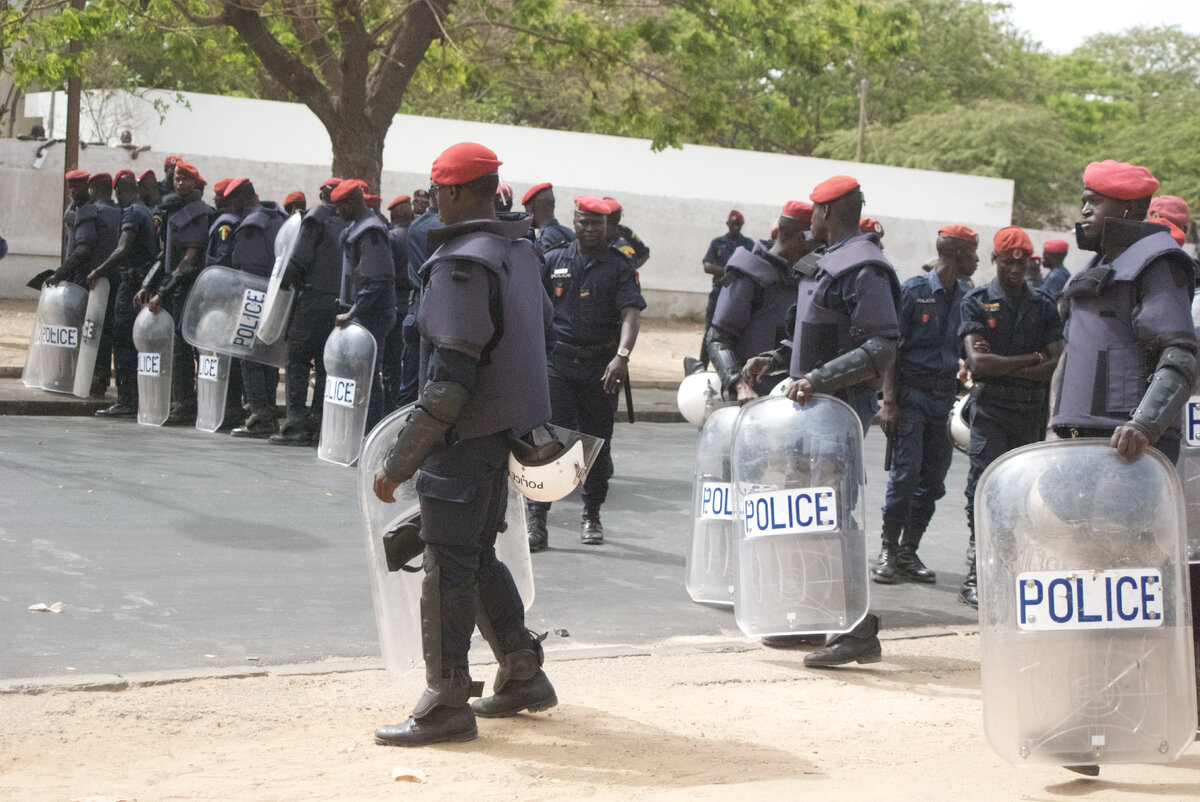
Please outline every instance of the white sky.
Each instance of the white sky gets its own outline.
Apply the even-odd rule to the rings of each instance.
[[[1095,33],[1114,33],[1138,26],[1178,25],[1190,33],[1200,34],[1200,3],[1196,0],[1005,0],[1011,7],[1010,17],[1015,25],[1029,33],[1051,52],[1066,53],[1080,44],[1085,37]]]

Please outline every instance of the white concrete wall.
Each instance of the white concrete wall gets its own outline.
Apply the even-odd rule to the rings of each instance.
[[[1012,181],[700,146],[654,153],[644,140],[398,115],[386,141],[382,194],[385,200],[427,184],[429,164],[446,146],[465,139],[486,143],[503,158],[502,177],[521,195],[531,185],[548,180],[555,184],[560,219],[569,223],[572,196],[586,194],[617,196],[625,207],[625,221],[651,246],[651,260],[640,274],[652,316],[702,312],[710,281],[699,266],[710,239],[723,233],[728,210],[736,207],[746,215],[745,234],[755,238],[767,237],[785,200],[806,198],[814,185],[837,173],[857,176],[868,200],[864,213],[884,223],[886,250],[903,278],[921,271],[919,266],[933,256],[937,228],[959,222],[979,231],[985,242],[1011,219]],[[264,198],[280,199],[291,190],[304,189],[312,203],[332,160],[328,137],[317,119],[302,105],[194,94],[185,95],[188,107],[174,104],[162,119],[149,100],[156,96],[173,103],[174,94],[158,93],[143,98],[121,95],[93,98],[92,113],[84,115],[83,139],[108,141],[123,129],[131,129],[135,144],[153,147],[133,161],[125,151],[92,146],[81,152],[80,166],[87,171],[160,168],[164,156],[173,152],[196,164],[209,183],[224,176],[249,175]],[[0,195],[0,232],[10,239],[10,256],[0,264],[0,297],[33,297],[23,286],[27,276],[58,262],[62,150],[58,145],[39,171],[31,168],[35,143],[0,141],[0,180],[8,191]],[[28,96],[27,115],[49,113],[49,94]],[[1062,232],[1031,232],[1036,244]],[[56,116],[66,115],[61,95],[55,105]],[[990,280],[991,272],[985,263],[977,280]],[[56,131],[65,130],[65,119],[55,123]],[[1083,262],[1073,253],[1067,265]]]

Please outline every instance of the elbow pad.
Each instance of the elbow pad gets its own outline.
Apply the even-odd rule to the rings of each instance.
[[[446,442],[446,435],[458,419],[470,395],[466,388],[454,382],[429,382],[423,389],[419,400],[388,454],[383,467],[388,476],[396,481],[403,482],[411,478],[421,466],[429,454]]]
[[[1177,346],[1170,346],[1162,352],[1149,385],[1131,419],[1130,423],[1144,433],[1153,445],[1171,425],[1177,422],[1182,408],[1191,394],[1197,375],[1197,359],[1194,354]]]
[[[727,393],[731,391],[740,377],[741,366],[737,364],[737,357],[728,343],[711,335],[708,345],[708,354],[712,367],[717,374],[722,388]]]
[[[871,337],[860,346],[827,362],[820,367],[810,372],[806,376],[816,392],[830,393],[880,377],[894,361],[897,351],[897,340],[880,337]]]

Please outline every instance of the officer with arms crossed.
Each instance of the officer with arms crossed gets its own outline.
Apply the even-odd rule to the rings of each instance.
[[[500,717],[546,709],[558,703],[554,689],[542,669],[543,655],[539,641],[525,627],[523,606],[508,569],[495,558],[495,540],[505,517],[510,436],[523,437],[550,417],[543,338],[551,308],[539,281],[539,267],[528,234],[529,215],[507,215],[497,220],[493,201],[500,163],[493,151],[474,143],[460,143],[444,151],[432,165],[432,179],[444,228],[430,234],[430,243],[439,246],[420,272],[422,299],[418,321],[425,360],[419,402],[375,478],[375,495],[389,503],[397,486],[415,473],[422,518],[420,536],[425,544],[421,608],[427,687],[408,721],[376,730],[377,743],[406,746],[473,739],[477,733],[475,716]],[[467,700],[481,692],[481,683],[471,682],[468,658],[471,634],[477,624],[499,661],[494,695],[469,705]]]
[[[605,440],[582,488],[583,511],[580,541],[586,545],[600,545],[605,537],[599,514],[614,470],[611,455],[611,441],[619,390],[628,377],[628,360],[638,334],[641,310],[645,307],[631,262],[606,242],[606,227],[609,205],[599,198],[580,196],[575,199],[575,240],[545,253],[543,282],[554,306],[554,347],[547,361],[553,424]],[[547,517],[549,502],[528,503],[530,550],[536,552],[548,547]]]
[[[822,246],[796,266],[800,273],[793,342],[750,360],[742,370],[742,379],[753,384],[774,368],[787,364],[794,383],[788,388],[787,397],[802,406],[819,393],[833,395],[848,403],[858,413],[865,434],[877,407],[876,397],[882,375],[893,366],[900,332],[898,321],[899,288],[895,271],[880,249],[877,233],[860,234],[858,223],[864,201],[859,182],[850,176],[835,176],[818,185],[809,197],[814,202],[812,233]],[[832,639],[826,647],[805,656],[806,667],[840,666],[851,662],[867,663],[880,661],[879,617],[869,612],[855,628]]]
[[[1032,243],[1024,229],[1011,225],[998,231],[994,237],[992,258],[997,277],[987,285],[973,289],[963,298],[959,334],[963,339],[967,365],[975,381],[968,451],[970,465],[965,493],[967,518],[970,535],[967,557],[969,571],[960,589],[959,600],[977,609],[978,603],[975,549],[974,501],[978,479],[989,465],[1005,452],[1043,439],[1048,401],[1048,385],[1063,349],[1062,322],[1050,297],[1040,290],[1031,289],[1025,281],[1034,251]]]
[[[976,232],[959,224],[940,228],[936,244],[938,255],[934,270],[905,281],[901,288],[900,322],[901,332],[896,367],[885,375],[880,427],[893,443],[893,459],[882,515],[882,543],[878,563],[872,568],[873,581],[889,585],[901,578],[932,584],[937,577],[919,558],[916,551],[933,515],[937,500],[945,495],[944,479],[951,463],[953,446],[946,434],[946,421],[955,400],[958,386],[960,305],[978,264]]]

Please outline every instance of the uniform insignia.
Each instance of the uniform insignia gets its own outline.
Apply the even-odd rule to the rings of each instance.
[[[556,286],[554,289],[555,297],[560,297],[563,295],[564,289],[562,286]]]
[[[631,246],[626,245],[618,248],[618,250],[628,258],[632,258],[634,256],[635,252]]]
[[[989,311],[998,311],[1000,307],[1000,302],[989,303],[985,302],[981,304],[983,309]]]
[[[996,328],[997,323],[996,318],[992,317],[988,317],[987,321],[989,328]]]
[[[231,227],[228,225],[222,225],[219,229],[218,233],[221,241],[225,241],[228,237],[231,232]]]
[[[930,315],[927,313],[923,313],[921,317],[922,324],[923,323],[928,323],[930,320]]]
[[[580,291],[579,296],[581,298],[590,296],[590,290],[584,289]]]

